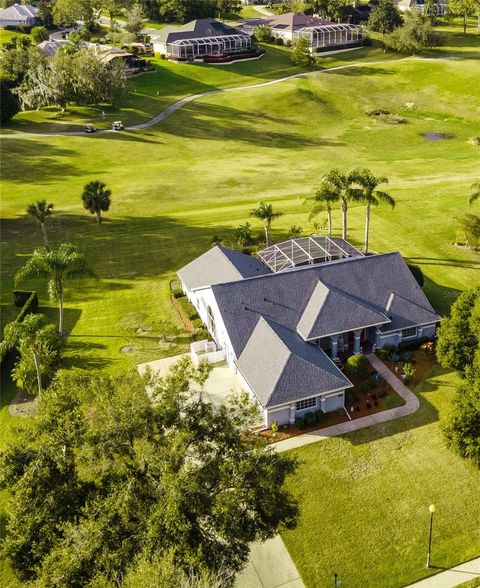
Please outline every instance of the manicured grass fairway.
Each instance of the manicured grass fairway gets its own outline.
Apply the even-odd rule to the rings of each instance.
[[[299,458],[301,464],[297,473],[289,484],[291,491],[299,497],[302,511],[300,525],[294,530],[281,534],[307,588],[333,586],[333,574],[337,572],[345,587],[393,588],[409,584],[420,578],[442,570],[425,568],[429,519],[428,505],[436,505],[432,546],[432,565],[447,568],[480,555],[480,472],[467,464],[445,447],[438,420],[450,410],[456,377],[437,369],[430,373],[420,394],[421,407],[417,413],[406,418],[289,452]]]

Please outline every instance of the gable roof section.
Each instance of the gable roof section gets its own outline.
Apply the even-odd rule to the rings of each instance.
[[[337,262],[300,267],[273,274],[264,275],[254,279],[214,285],[212,289],[237,358],[241,355],[255,327],[260,316],[295,332],[301,322],[303,329],[313,324],[314,308],[303,316],[319,281],[331,292],[336,292],[331,304],[341,300],[342,304],[352,304],[356,312],[351,315],[337,312],[325,317],[326,324],[319,322],[315,330],[317,336],[356,329],[367,325],[359,325],[357,313],[369,311],[367,318],[386,315],[392,325],[413,326],[419,324],[438,321],[438,317],[399,252],[363,257],[355,257]],[[409,302],[415,313],[410,318],[404,306],[392,307],[387,314],[386,309],[391,293]],[[328,295],[323,304],[330,304]],[[387,324],[383,330],[389,330],[391,325]],[[341,298],[348,298],[347,302]]]
[[[222,283],[233,282],[247,278],[264,275],[269,273],[267,269],[254,257],[232,250],[217,246],[215,246],[179,270],[177,274],[188,290],[192,291],[196,289]]]
[[[311,344],[305,344],[297,334],[273,322],[260,317],[237,363],[239,369],[261,404],[265,407],[294,401],[307,397],[351,387],[351,383],[326,355],[322,350]]]
[[[4,9],[0,10],[0,19],[5,20],[25,20],[29,19],[36,18],[38,12],[37,8],[36,8],[31,5],[13,4],[13,5]]]
[[[362,301],[354,298],[336,288],[327,288],[323,283],[319,281],[308,302],[296,329],[304,339],[308,340],[347,331],[354,330],[355,323],[359,329],[368,326],[380,325],[390,323],[390,319],[384,314],[367,305]]]
[[[268,16],[264,18],[248,19],[245,23],[250,26],[256,26],[263,25],[279,31],[286,30],[291,32],[300,30],[306,27],[312,27],[333,24],[331,21],[318,17],[308,16],[303,13],[290,12],[285,14]]]
[[[399,295],[393,294],[389,300],[390,304],[387,304],[387,308],[385,314],[391,318],[391,322],[382,326],[380,329],[383,332],[387,332],[407,328],[413,324],[422,324],[430,322],[439,322],[439,317],[432,309],[431,311]]]

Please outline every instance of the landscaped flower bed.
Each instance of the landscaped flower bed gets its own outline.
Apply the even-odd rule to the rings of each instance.
[[[414,390],[420,381],[421,382],[424,376],[429,370],[435,366],[437,362],[433,344],[429,343],[425,343],[420,349],[410,352],[409,362],[405,362],[401,354],[392,354],[386,359],[381,359],[385,364],[399,380],[403,382],[409,389]],[[411,364],[414,369],[414,374],[411,379],[405,378],[404,369],[405,363]]]

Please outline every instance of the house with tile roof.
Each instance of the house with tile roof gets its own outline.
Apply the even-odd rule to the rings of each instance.
[[[362,29],[356,25],[348,23],[336,23],[317,16],[310,16],[297,12],[290,12],[284,14],[267,16],[259,18],[248,19],[239,26],[240,30],[253,35],[257,26],[267,26],[275,39],[282,39],[284,43],[294,43],[301,38],[307,38],[314,52],[324,51],[330,48],[347,48],[363,45]]]
[[[13,4],[13,5],[0,10],[0,27],[11,26],[32,26],[36,24],[37,20],[38,9],[31,5],[25,4]]]
[[[294,239],[272,246],[253,257],[221,247],[214,247],[178,271],[183,290],[197,311],[225,360],[263,412],[265,425],[293,423],[296,417],[315,410],[329,412],[344,408],[345,391],[353,385],[334,363],[339,352],[360,353],[366,349],[377,348],[423,337],[433,338],[439,318],[400,254],[396,252],[365,256],[343,239],[313,236]]]

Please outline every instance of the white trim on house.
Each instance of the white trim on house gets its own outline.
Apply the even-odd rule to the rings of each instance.
[[[376,330],[376,334],[377,334],[381,337],[387,336],[396,333],[401,333],[402,329],[397,328],[390,331],[383,331],[383,332],[378,329]],[[417,328],[430,326],[434,326],[440,322],[441,318],[436,319],[438,320],[433,320],[425,323],[421,323],[413,325],[413,326]],[[404,327],[407,328],[409,327]]]

